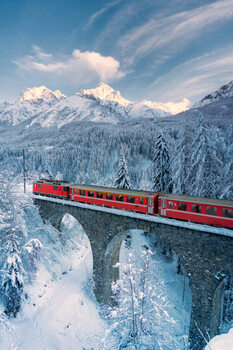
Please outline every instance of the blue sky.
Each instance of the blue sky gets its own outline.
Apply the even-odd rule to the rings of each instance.
[[[204,95],[233,80],[233,0],[121,0],[103,1],[90,0],[86,2],[79,0],[0,0],[0,102],[15,100],[23,88],[44,85],[53,90],[58,89],[69,96],[83,88],[92,88],[102,81],[121,91],[124,97],[132,101],[148,100],[165,102],[172,101],[177,102],[185,98],[195,103]]]

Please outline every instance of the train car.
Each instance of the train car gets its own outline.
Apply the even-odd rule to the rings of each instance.
[[[122,189],[107,187],[94,186],[79,184],[75,184],[70,186],[70,200],[75,201],[96,205],[104,206],[119,209],[133,211],[141,213],[152,214],[156,214],[158,205],[157,206],[158,193],[156,193],[145,191],[136,191],[132,190]]]
[[[78,202],[119,209],[154,215],[186,221],[195,222],[210,225],[214,225],[233,228],[233,201],[203,198],[188,196],[169,194],[156,193],[147,191],[137,191],[107,187],[93,186],[81,184],[71,184],[66,181],[50,180],[46,179],[42,179],[33,184],[33,194],[65,199]]]
[[[38,195],[53,197],[59,198],[62,199],[69,199],[69,182],[65,181],[54,180],[46,179],[41,179],[34,183],[33,184],[33,194]]]
[[[203,198],[188,196],[169,194],[161,194],[158,199],[158,213],[160,216],[182,220],[196,222],[211,225],[223,226],[226,227],[233,228],[233,201],[214,199]]]

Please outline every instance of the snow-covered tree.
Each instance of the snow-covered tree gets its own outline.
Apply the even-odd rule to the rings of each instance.
[[[166,193],[172,192],[172,181],[171,168],[169,151],[164,136],[162,132],[159,132],[156,142],[155,147],[155,155],[153,161],[153,171],[154,175],[153,182],[153,190],[157,192],[161,192]]]
[[[190,159],[190,168],[189,172],[188,181],[190,185],[190,194],[195,196],[204,197],[216,198],[218,191],[220,183],[220,173],[221,175],[222,162],[219,156],[217,149],[216,132],[214,132],[205,124],[204,124],[200,118],[199,124],[196,135],[193,142],[191,146],[192,153]],[[212,136],[215,135],[215,138]]]
[[[2,283],[1,287],[5,306],[5,313],[9,316],[15,317],[20,308],[21,303],[21,299],[23,291],[23,268],[17,245],[17,239],[8,242],[7,255],[7,259],[4,265],[3,272]]]
[[[233,124],[230,124],[227,129],[225,139],[224,161],[224,167],[222,171],[222,176],[220,190],[220,198],[222,199],[226,199],[233,200]]]
[[[125,158],[123,151],[122,150],[120,156],[119,160],[118,169],[116,175],[116,179],[114,185],[115,187],[125,189],[130,189],[132,188],[128,174],[127,164]]]
[[[142,172],[142,175],[140,183],[140,190],[149,191],[151,190],[151,182],[149,180],[149,174],[148,176],[149,172],[148,169],[144,169]]]
[[[56,176],[55,179],[60,181],[63,180],[63,176],[60,171],[58,171]]]
[[[112,286],[117,306],[108,309],[108,313],[109,327],[103,340],[102,348],[107,349],[111,348],[114,349],[156,349],[162,346],[166,347],[171,340],[165,339],[161,332],[161,327],[174,327],[175,323],[168,310],[171,306],[167,297],[160,289],[162,282],[155,279],[152,282],[150,274],[150,266],[153,254],[148,247],[144,247],[138,266],[134,264],[132,252],[129,255],[127,263],[119,263],[115,266],[121,269],[121,278]]]
[[[1,290],[1,294],[5,307],[5,312],[7,315],[15,317],[20,307],[22,293],[23,291],[23,268],[21,258],[21,248],[28,234],[25,223],[24,210],[27,210],[28,206],[32,205],[32,201],[22,194],[22,196],[18,196],[19,179],[11,177],[9,173],[2,173],[0,176],[0,204],[2,212],[2,224],[0,228],[0,244],[2,249],[0,257],[1,273],[0,278]]]
[[[180,129],[178,134],[178,138],[176,148],[174,155],[172,165],[173,163],[173,192],[179,194],[187,194],[189,190],[188,177],[189,170],[190,152],[191,135],[188,129],[187,125],[183,125]]]
[[[38,268],[38,264],[40,260],[41,256],[42,244],[39,239],[34,238],[32,239],[31,239],[25,244],[24,249],[24,256],[25,266],[27,270],[28,276],[29,281],[30,281],[34,278],[35,274],[36,273]]]

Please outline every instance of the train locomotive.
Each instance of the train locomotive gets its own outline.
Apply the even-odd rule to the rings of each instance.
[[[72,201],[107,207],[151,215],[156,215],[168,218],[205,224],[225,227],[233,229],[233,201],[196,197],[183,195],[156,193],[149,191],[140,191],[79,184],[72,184],[66,181],[41,179],[33,183],[33,194],[42,196],[51,197]]]

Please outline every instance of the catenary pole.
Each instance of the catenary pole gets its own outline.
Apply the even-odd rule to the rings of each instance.
[[[24,193],[26,193],[26,177],[25,162],[25,151],[23,148],[23,171],[24,185]]]

